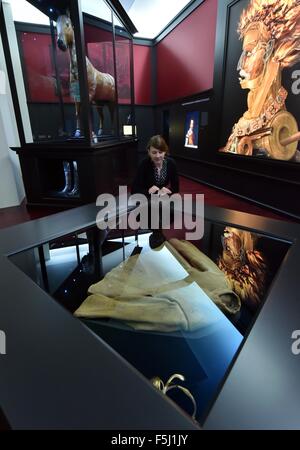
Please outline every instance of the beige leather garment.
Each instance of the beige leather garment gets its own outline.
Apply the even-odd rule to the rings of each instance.
[[[241,305],[239,297],[230,289],[223,273],[210,259],[189,242],[172,239],[155,251],[150,251],[132,256],[112,270],[99,282],[89,287],[90,294],[74,314],[79,317],[94,318],[111,318],[121,320],[136,329],[162,331],[166,332],[180,330],[193,331],[216,322],[220,314],[215,305],[225,312],[233,314],[239,310]]]

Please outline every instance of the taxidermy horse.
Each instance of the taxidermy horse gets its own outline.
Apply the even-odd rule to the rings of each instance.
[[[103,112],[103,106],[107,105],[109,109],[111,119],[111,123],[113,123],[114,111],[116,96],[115,89],[115,81],[113,76],[107,73],[103,73],[97,70],[86,57],[87,75],[88,81],[89,101],[95,104],[99,115],[99,125],[98,136],[102,135],[104,117]],[[74,32],[72,23],[68,13],[65,15],[60,15],[57,20],[57,46],[63,51],[69,50],[70,56],[70,91],[75,101],[76,115],[76,128],[75,137],[80,137],[81,132],[80,119],[80,107],[81,105],[79,83],[78,70]]]

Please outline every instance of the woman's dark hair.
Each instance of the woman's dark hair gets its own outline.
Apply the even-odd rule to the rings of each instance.
[[[151,149],[149,148],[152,147],[153,147],[159,150],[168,154],[169,150],[168,146],[164,139],[161,135],[154,135],[156,136],[152,136],[148,142],[147,146],[147,150]]]

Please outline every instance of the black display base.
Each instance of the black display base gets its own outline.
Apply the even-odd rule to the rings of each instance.
[[[103,193],[110,193],[118,196],[119,185],[130,185],[136,172],[137,164],[137,140],[127,141],[108,142],[102,145],[92,147],[79,145],[70,148],[62,143],[61,146],[52,146],[32,144],[28,144],[20,148],[13,148],[19,155],[28,205],[77,206],[88,203],[95,202],[98,196]],[[68,192],[63,192],[67,185],[65,163],[69,163],[71,174],[71,183]],[[106,140],[103,135],[100,140]],[[79,140],[74,138],[74,142]]]

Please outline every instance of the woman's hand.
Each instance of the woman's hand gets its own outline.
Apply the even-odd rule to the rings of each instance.
[[[165,187],[161,188],[158,192],[159,196],[163,196],[168,194],[172,194],[172,193],[168,188]]]
[[[159,190],[159,188],[157,186],[153,185],[148,191],[149,194],[154,194],[158,192]]]

